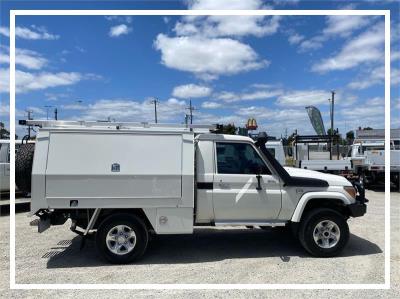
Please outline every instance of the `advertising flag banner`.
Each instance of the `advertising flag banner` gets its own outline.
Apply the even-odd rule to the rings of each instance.
[[[321,114],[318,108],[317,108],[313,106],[307,106],[306,109],[310,119],[312,125],[315,131],[318,135],[326,135],[326,131],[325,130],[324,125]]]

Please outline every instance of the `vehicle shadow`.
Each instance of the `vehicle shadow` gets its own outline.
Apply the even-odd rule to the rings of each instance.
[[[312,258],[304,250],[296,239],[289,233],[284,233],[271,230],[251,229],[217,230],[209,228],[198,228],[193,235],[157,235],[150,241],[148,249],[143,259],[135,263],[140,265],[147,264],[178,264],[212,262],[235,258],[257,258],[278,257],[284,262],[290,262],[291,257]],[[80,251],[81,237],[77,236],[71,240],[61,241],[41,258],[48,258],[47,268],[94,267],[111,265],[105,262],[96,254],[94,240],[88,240],[85,247]],[[343,257],[378,254],[383,252],[376,244],[352,234],[349,243],[340,256]]]

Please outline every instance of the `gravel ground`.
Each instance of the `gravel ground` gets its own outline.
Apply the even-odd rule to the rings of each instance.
[[[43,234],[37,234],[37,228],[28,224],[35,218],[28,218],[26,213],[18,213],[16,217],[16,283],[23,283],[178,283],[366,283],[384,283],[384,192],[368,191],[366,195],[370,200],[368,211],[364,217],[349,220],[351,235],[349,243],[341,256],[328,259],[319,259],[308,256],[296,241],[288,235],[272,231],[265,231],[257,229],[233,228],[229,229],[203,228],[196,229],[193,235],[158,236],[153,239],[144,258],[137,264],[118,266],[106,264],[98,258],[92,241],[88,241],[84,249],[80,250],[80,237],[69,231],[69,222],[63,226],[52,227]],[[361,296],[368,298],[394,298],[400,296],[399,269],[399,234],[400,224],[399,220],[400,198],[399,193],[391,193],[392,203],[391,211],[392,221],[391,290],[348,291],[344,290],[306,290],[300,291],[278,290],[262,291],[258,290],[248,291],[238,290],[222,291],[200,290],[196,291],[182,290],[158,291],[145,290],[131,291],[119,291],[69,290],[61,291],[63,296],[93,298],[111,295],[124,298],[133,296],[174,297],[182,298],[190,296],[196,298],[219,297],[278,297],[293,298],[326,297],[331,298]],[[0,250],[1,254],[0,269],[1,280],[0,289],[7,297],[38,297],[56,295],[59,291],[36,291],[8,290],[9,238],[7,234],[2,234]],[[0,220],[3,232],[8,230],[9,216],[2,216]]]

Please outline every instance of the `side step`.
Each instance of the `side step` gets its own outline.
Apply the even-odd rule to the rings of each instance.
[[[274,222],[268,221],[269,222],[259,221],[218,221],[220,222],[215,222],[215,226],[266,226],[270,227],[285,226],[287,222],[283,221],[278,221]]]

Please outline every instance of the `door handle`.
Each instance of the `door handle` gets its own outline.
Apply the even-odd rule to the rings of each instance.
[[[227,183],[222,182],[222,179],[219,183],[219,187],[222,189],[227,189],[231,186]]]

